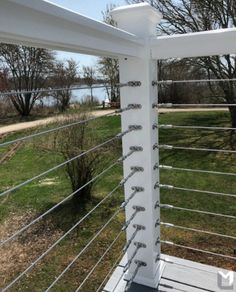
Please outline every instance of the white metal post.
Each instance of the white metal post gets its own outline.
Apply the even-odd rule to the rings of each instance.
[[[160,228],[159,224],[160,220],[159,208],[155,208],[156,203],[160,200],[159,189],[154,188],[155,183],[159,180],[159,174],[157,170],[154,170],[154,165],[159,162],[158,151],[153,150],[153,145],[158,141],[158,130],[153,128],[153,124],[158,123],[157,112],[152,106],[156,101],[157,97],[157,87],[151,84],[157,77],[157,61],[152,59],[151,44],[151,40],[156,34],[156,27],[161,19],[161,14],[147,3],[141,4],[127,6],[115,9],[112,14],[119,28],[123,29],[140,37],[143,41],[144,47],[142,57],[138,58],[120,58],[119,62],[120,68],[120,82],[124,83],[135,80],[141,82],[141,86],[137,87],[126,87],[121,89],[121,108],[127,107],[130,104],[141,104],[141,109],[130,112],[124,112],[122,115],[122,130],[124,131],[128,129],[130,125],[139,125],[143,128],[138,131],[134,131],[123,137],[123,154],[127,153],[132,146],[142,146],[143,152],[137,152],[124,161],[124,176],[126,177],[130,172],[132,167],[142,167],[144,171],[138,172],[129,179],[125,185],[125,198],[127,200],[132,192],[132,188],[137,187],[145,188],[143,192],[138,192],[129,203],[126,207],[126,219],[128,222],[134,212],[135,206],[142,207],[145,209],[137,214],[127,229],[127,239],[128,243],[134,232],[135,228],[134,223],[146,227],[138,232],[127,250],[128,260],[133,260],[125,277],[128,281],[137,270],[136,268],[140,261],[147,266],[141,266],[133,281],[137,283],[151,287],[156,288],[160,279],[163,267],[159,259],[160,253],[160,244],[158,239],[160,236]],[[136,250],[139,243],[145,246]]]

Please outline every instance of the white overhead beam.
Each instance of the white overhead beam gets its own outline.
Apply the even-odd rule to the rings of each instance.
[[[195,57],[208,56],[230,54],[236,54],[236,28],[231,29],[223,29],[194,33],[190,33],[181,35],[163,36],[159,37],[152,41],[152,57],[155,59],[180,58]]]
[[[142,41],[138,39],[135,35],[129,33],[84,16],[74,12],[55,5],[47,1],[39,0],[0,0],[0,42],[26,45],[65,51],[97,55],[119,57],[117,56],[139,57],[142,46]]]

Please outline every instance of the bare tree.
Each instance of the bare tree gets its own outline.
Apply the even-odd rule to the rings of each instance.
[[[9,69],[10,73],[10,87],[16,91],[33,91],[39,89],[43,87],[49,75],[52,68],[54,57],[53,53],[45,49],[41,49],[22,46],[11,45],[7,44],[0,44],[0,61],[3,66]],[[29,116],[34,105],[36,101],[41,95],[38,93],[16,93],[18,94],[11,95],[10,99],[13,105],[16,110],[22,117]]]
[[[0,72],[0,91],[6,91],[9,86],[9,70],[6,68],[2,68]]]
[[[191,84],[193,83],[178,83],[180,84],[175,83],[171,84],[164,84],[160,85],[159,90],[159,101],[164,103],[168,102],[173,103],[201,103],[205,101],[208,96],[209,102],[213,102],[213,99],[211,91],[205,84],[199,83]],[[165,61],[159,61],[158,64],[159,72],[159,76],[161,80],[181,80],[190,79],[190,80],[207,78],[206,74],[201,70],[199,68],[186,63],[185,60],[172,60]]]
[[[90,87],[91,97],[91,104],[93,104],[93,86],[96,82],[96,70],[91,66],[83,66],[83,79],[86,85],[88,85]]]
[[[60,111],[64,112],[69,107],[72,96],[72,92],[71,87],[75,84],[78,79],[78,65],[75,61],[71,59],[72,60],[66,60],[65,62],[59,61],[55,62],[55,64],[53,70],[53,74],[51,82],[52,82],[53,87],[57,88],[61,87],[66,89],[62,90],[53,92],[53,96],[56,100]]]
[[[145,1],[141,0],[127,0],[128,3],[133,3],[148,2],[160,11],[163,15],[164,20],[158,28],[165,34],[184,33],[195,32],[223,28],[231,28],[236,26],[236,0],[206,0],[202,1],[192,0],[181,0],[177,1],[173,0],[155,0],[151,1],[149,0]],[[221,56],[204,57],[185,60],[186,62],[192,65],[203,69],[209,78],[226,79],[236,78],[236,55],[225,55]],[[236,103],[236,87],[234,83],[230,82],[219,82],[218,90],[221,90],[224,100],[228,103]],[[229,107],[231,118],[232,127],[236,127],[236,107]]]
[[[119,82],[119,63],[117,59],[116,59],[104,57],[99,59],[98,64],[100,73],[102,74],[107,84],[108,82],[109,86],[109,89],[107,86],[107,94],[111,102],[115,102],[119,101],[120,97],[120,90],[118,86],[117,85]],[[116,6],[111,4],[110,6],[107,6],[106,11],[103,12],[103,20],[104,22],[113,26],[117,26],[116,22],[114,20],[111,15],[110,11],[116,7]]]

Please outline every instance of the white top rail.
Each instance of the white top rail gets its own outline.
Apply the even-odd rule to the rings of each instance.
[[[141,40],[133,34],[127,32],[98,21],[89,18],[82,15],[56,5],[44,0],[0,0],[0,42],[19,44],[52,49],[95,55],[138,57],[143,46]]]
[[[228,29],[222,29],[192,33],[172,35],[170,36],[162,36],[158,37],[152,41],[152,55],[154,59],[182,58],[194,57],[211,56],[215,55],[236,54],[236,28],[230,28]]]
[[[133,23],[135,33],[131,33],[111,26],[87,17],[44,0],[0,0],[0,42],[19,44],[30,46],[101,56],[120,57],[142,57],[145,45],[145,34],[143,31],[143,22],[147,21],[148,16],[149,20],[157,25],[161,19],[161,15],[147,4],[132,5],[122,10],[129,16],[125,18],[129,23]],[[152,59],[182,58],[229,54],[236,54],[236,28],[223,29],[178,35],[165,36],[155,37],[155,25],[154,24],[151,40]],[[138,15],[140,22],[132,21]],[[116,9],[116,14],[123,9]],[[148,9],[149,14],[145,13]]]

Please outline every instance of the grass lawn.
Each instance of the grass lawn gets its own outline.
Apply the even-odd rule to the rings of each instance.
[[[69,229],[118,184],[122,177],[122,166],[118,164],[104,176],[96,182],[93,188],[93,197],[85,208],[74,208],[72,201],[68,201],[31,228],[16,240],[1,248],[0,265],[0,288],[5,286]],[[121,187],[117,192],[67,237],[28,273],[9,291],[44,291],[73,259],[99,229],[113,214],[123,200],[123,195]],[[0,206],[0,219],[1,223],[0,238],[7,238],[18,229],[51,207],[71,193],[71,186],[64,167],[2,198]],[[50,135],[44,138],[40,137],[24,142],[13,157],[6,163],[0,165],[0,192],[46,170],[63,161],[62,156],[43,147]],[[92,245],[60,280],[52,291],[75,291],[90,270],[116,236],[124,221],[124,215],[121,211],[119,214]],[[225,154],[175,150],[161,150],[160,155],[161,164],[179,167],[230,172],[236,173],[236,163],[235,154]],[[232,198],[179,191],[161,190],[161,203],[225,214],[236,215],[236,199]],[[161,183],[190,188],[236,194],[236,177],[190,173],[177,171],[161,170]],[[162,129],[160,133],[160,143],[170,145],[230,149],[230,133],[221,131]],[[161,221],[183,226],[206,230],[236,236],[236,224],[235,220],[174,210],[162,210]],[[162,227],[162,239],[173,241],[177,243],[234,256],[236,252],[234,240],[174,229],[169,229]],[[166,113],[160,116],[160,124],[216,126],[230,126],[229,114],[225,112]],[[123,234],[84,286],[81,291],[96,291],[108,271],[118,257],[125,241],[125,235]],[[162,245],[162,251],[166,253],[213,265],[236,270],[236,262],[168,246]],[[94,139],[94,145],[112,137],[120,131],[120,117],[116,116],[98,119],[89,126],[96,130],[97,135]],[[111,147],[106,152],[98,168],[98,172],[106,168],[121,155],[121,143],[112,143]],[[7,136],[7,140],[30,133],[29,131]],[[0,156],[10,147],[0,150]]]

